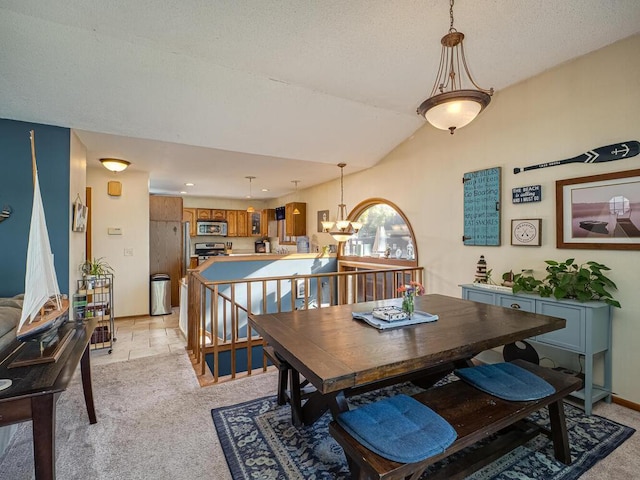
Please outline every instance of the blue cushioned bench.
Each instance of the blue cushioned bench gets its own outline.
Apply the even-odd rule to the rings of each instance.
[[[571,461],[562,398],[581,387],[581,379],[516,359],[514,363],[546,381],[555,391],[549,395],[535,400],[519,401],[504,400],[472,386],[464,381],[456,381],[418,393],[412,397],[435,412],[455,429],[458,437],[444,451],[414,462],[397,462],[384,457],[367,448],[336,421],[330,422],[329,431],[343,449],[347,458],[353,479],[418,479],[429,465],[495,434],[495,439],[486,445],[452,462],[445,468],[433,472],[429,479],[450,479],[463,478],[541,433],[550,437],[553,441],[555,458],[568,465]],[[532,413],[548,406],[551,426],[549,431],[525,419]]]

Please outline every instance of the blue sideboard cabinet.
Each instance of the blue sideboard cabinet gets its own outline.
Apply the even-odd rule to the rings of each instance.
[[[567,321],[565,328],[530,338],[531,343],[538,344],[576,353],[584,356],[584,388],[571,394],[584,401],[584,408],[587,415],[591,414],[593,403],[604,398],[608,404],[611,400],[612,378],[612,340],[611,307],[604,302],[580,302],[569,300],[557,300],[553,298],[546,298],[531,294],[513,294],[509,288],[490,286],[479,286],[475,284],[461,285],[463,299],[563,318]],[[593,381],[593,369],[594,355],[601,353],[604,355],[604,385],[596,385]]]

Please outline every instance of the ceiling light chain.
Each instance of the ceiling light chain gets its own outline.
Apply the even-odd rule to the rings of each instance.
[[[470,123],[489,103],[494,92],[494,88],[486,89],[479,87],[470,74],[463,47],[464,34],[455,30],[453,12],[454,0],[450,0],[450,25],[449,32],[441,40],[442,48],[440,62],[437,75],[429,98],[418,107],[417,112],[436,128],[449,130],[452,135],[457,128],[461,128]],[[463,72],[475,89],[465,89],[463,85]]]
[[[256,178],[255,176],[245,176],[245,178],[249,180],[249,194],[246,198],[251,199],[252,197],[252,180]],[[247,213],[251,213],[255,212],[255,208],[253,206],[249,205],[248,209],[247,207]]]
[[[358,232],[362,226],[361,222],[349,221],[346,217],[346,206],[344,202],[344,193],[343,170],[347,163],[339,163],[338,166],[341,170],[340,180],[341,202],[338,206],[337,220],[335,222],[331,221],[322,221],[323,230],[329,233],[333,238],[339,242],[343,242],[348,240],[352,236]],[[333,228],[335,224],[335,229]]]
[[[294,202],[297,202],[298,194],[297,196],[298,187],[298,183],[300,183],[300,180],[292,180],[291,182],[295,184],[295,191],[294,198]],[[294,215],[298,215],[301,214],[300,210],[296,207],[295,209],[294,207],[293,213]]]

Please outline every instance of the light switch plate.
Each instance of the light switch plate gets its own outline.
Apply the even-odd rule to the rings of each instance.
[[[119,227],[108,227],[108,234],[111,235],[122,235],[122,229]]]

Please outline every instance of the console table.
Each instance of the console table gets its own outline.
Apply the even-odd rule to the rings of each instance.
[[[27,342],[14,341],[0,353],[0,378],[11,379],[13,384],[7,389],[0,391],[0,427],[24,421],[32,420],[35,473],[36,480],[55,480],[55,435],[56,403],[59,396],[67,387],[80,362],[84,397],[91,425],[97,422],[94,408],[90,369],[89,342],[96,325],[96,319],[92,319],[84,323],[68,322],[58,329],[58,337],[60,341],[65,337],[67,342],[57,361],[13,368],[8,367],[26,346]],[[71,330],[70,338],[65,336]]]
[[[463,298],[472,301],[533,312],[566,319],[566,328],[529,338],[530,343],[544,345],[579,354],[584,356],[585,370],[584,388],[570,394],[584,401],[584,410],[587,415],[591,414],[593,403],[604,398],[607,403],[611,402],[612,379],[612,340],[611,307],[604,302],[580,302],[569,300],[557,300],[551,297],[547,298],[532,294],[512,294],[510,288],[487,285],[470,284],[461,286]],[[594,354],[604,353],[604,385],[596,385],[593,381],[593,368]]]

